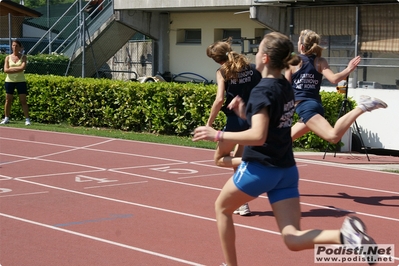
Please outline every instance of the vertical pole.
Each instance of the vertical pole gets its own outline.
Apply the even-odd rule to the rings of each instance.
[[[359,55],[358,54],[359,36],[359,8],[360,7],[356,6],[356,23],[355,28],[356,32],[355,39],[355,56]],[[352,74],[353,78],[352,79],[352,87],[355,88],[357,87],[358,75],[358,69],[356,69]]]
[[[294,30],[294,10],[292,7],[290,10],[290,36],[289,36],[291,41],[293,41],[292,38],[293,40]]]
[[[50,0],[47,0],[47,26],[49,30],[50,28]],[[49,50],[49,54],[53,53],[52,52],[51,37],[51,32],[50,30],[48,34]]]
[[[359,55],[358,54],[358,50],[359,34],[359,8],[360,7],[356,6],[356,21],[355,19],[356,23],[355,28],[356,32],[355,39],[355,56]]]
[[[81,65],[82,63],[82,68],[81,77],[84,78],[85,76],[85,26],[84,28],[85,23],[84,19],[84,15],[82,11],[82,0],[79,0],[79,8],[80,26],[80,30],[81,46],[82,60]]]
[[[8,17],[9,33],[9,44],[10,54],[12,51],[12,26],[11,13],[8,13]]]

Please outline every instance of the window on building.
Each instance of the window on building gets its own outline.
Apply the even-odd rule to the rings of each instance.
[[[177,31],[177,43],[198,44],[201,44],[201,29],[182,29]]]
[[[226,38],[232,37],[232,44],[241,44],[241,29],[224,29],[223,32],[223,39],[228,39]]]
[[[336,49],[337,48],[343,48],[354,47],[354,41],[352,41],[352,36],[345,35],[343,36],[321,36],[320,46]]]

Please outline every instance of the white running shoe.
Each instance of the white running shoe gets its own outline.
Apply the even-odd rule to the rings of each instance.
[[[9,118],[7,117],[3,119],[0,123],[1,124],[5,124],[9,123]]]
[[[245,203],[233,212],[234,214],[238,214],[242,216],[244,216],[251,215],[251,211],[250,211],[248,203]]]
[[[364,111],[370,111],[381,108],[387,108],[388,106],[385,102],[377,98],[363,95],[361,96],[360,97],[360,101],[359,99],[358,106]]]
[[[31,125],[31,122],[29,118],[26,118],[25,123],[26,127],[27,126]]]
[[[344,244],[349,245],[354,248],[361,248],[362,245],[377,245],[373,238],[370,237],[367,233],[366,227],[363,221],[359,218],[355,216],[347,216],[344,221],[340,230]],[[369,265],[373,265],[377,260],[376,256],[372,256],[373,262],[368,261]],[[367,256],[371,256],[366,254],[364,258],[365,258],[367,262]]]

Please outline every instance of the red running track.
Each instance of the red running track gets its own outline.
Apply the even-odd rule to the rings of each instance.
[[[220,265],[223,261],[214,217],[213,204],[222,186],[232,173],[230,169],[213,166],[213,151],[209,150],[97,137],[0,127],[0,262],[1,266],[30,265],[140,265]],[[350,166],[334,165],[299,160],[302,219],[302,228],[338,229],[348,212],[356,212],[367,224],[369,232],[379,244],[395,244],[396,263],[383,265],[398,265],[399,249],[399,174],[354,169]],[[238,254],[240,265],[251,266],[266,265],[289,266],[295,265],[306,266],[315,264],[313,250],[291,252],[283,245],[266,196],[262,196],[249,204],[254,216],[246,217],[235,216]]]

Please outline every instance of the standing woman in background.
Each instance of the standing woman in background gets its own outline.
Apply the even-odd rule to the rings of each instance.
[[[5,81],[6,98],[4,111],[5,113],[5,117],[0,123],[1,124],[5,124],[9,123],[9,120],[14,94],[15,87],[19,95],[19,100],[20,100],[25,117],[25,125],[30,125],[29,113],[27,101],[27,85],[24,73],[26,66],[27,61],[26,56],[22,54],[23,48],[22,43],[15,39],[12,43],[12,49],[13,53],[9,55],[5,58],[4,67],[4,71],[7,75]]]
[[[234,111],[229,109],[228,106],[233,99],[238,96],[246,103],[253,87],[257,85],[261,79],[261,75],[256,69],[255,64],[250,64],[248,59],[243,55],[232,50],[231,45],[232,38],[230,38],[225,41],[219,41],[212,44],[206,50],[207,56],[222,66],[216,71],[217,88],[217,92],[215,100],[212,106],[206,126],[211,127],[219,112],[223,111],[227,118],[226,124],[223,131],[230,132],[235,132],[247,130],[249,126],[246,120],[237,116]],[[235,172],[241,161],[241,157],[243,150],[243,146],[232,143],[225,143],[218,140],[216,135],[216,141],[219,141],[214,157],[215,165],[223,167],[232,167]],[[234,212],[235,214],[246,215],[251,214],[248,204],[244,204]],[[234,148],[233,157],[230,154]]]

